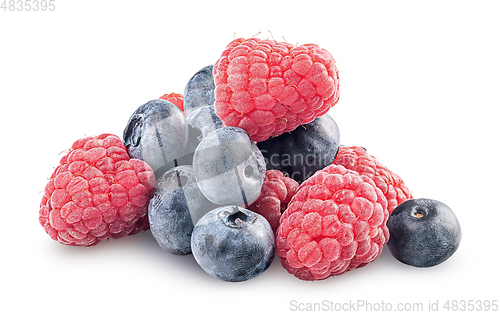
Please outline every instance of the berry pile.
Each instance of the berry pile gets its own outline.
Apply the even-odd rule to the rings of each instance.
[[[327,112],[339,101],[339,76],[332,54],[315,44],[295,46],[288,43],[254,38],[238,38],[229,43],[215,63],[198,70],[187,83],[183,94],[170,93],[139,106],[131,115],[123,130],[123,140],[111,133],[76,140],[53,173],[45,188],[39,208],[39,222],[51,238],[65,245],[78,246],[93,246],[108,238],[119,238],[149,229],[160,249],[175,255],[192,255],[202,269],[215,278],[233,282],[249,280],[265,272],[277,254],[284,269],[299,279],[309,281],[326,279],[369,264],[379,256],[385,244],[397,259],[412,266],[427,267],[442,263],[456,251],[462,235],[458,221],[447,205],[429,199],[415,199],[402,179],[362,148],[341,146],[338,125]]]

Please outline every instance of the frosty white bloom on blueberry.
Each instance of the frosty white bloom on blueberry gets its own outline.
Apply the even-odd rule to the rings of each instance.
[[[202,216],[211,210],[217,207],[205,198],[199,189],[195,179],[192,166],[178,166],[166,172],[159,178],[152,194],[148,209],[148,215],[150,224],[150,228],[153,236],[162,249],[174,254],[183,255],[191,253],[191,234],[194,226]]]
[[[262,155],[255,144],[244,130],[236,127],[226,127],[216,130],[205,136],[198,146],[194,154],[193,165],[196,178],[201,191],[210,201],[219,205],[242,205],[249,204],[256,200],[260,194],[264,179],[266,170],[264,160]]]
[[[175,160],[183,156],[188,140],[188,126],[183,113],[180,109],[173,104],[167,101],[158,99],[149,102],[140,106],[131,116],[124,131],[123,138],[124,143],[131,158],[136,158],[142,160],[152,167],[155,173],[155,177],[158,178],[168,170],[176,165]]]
[[[268,269],[274,258],[275,250],[275,239],[271,227],[265,218],[258,214],[246,209],[235,206],[227,206],[214,209],[200,219],[193,230],[191,243],[193,256],[204,271],[214,277],[225,281],[236,282],[248,280],[259,275]]]
[[[194,109],[186,118],[188,125],[189,134],[188,141],[185,151],[182,157],[177,160],[178,165],[192,165],[194,152],[203,138],[211,132],[222,127],[222,122],[215,113],[213,105],[209,106],[205,106]]]
[[[212,71],[213,71],[213,65],[209,65],[201,69],[193,75],[186,85],[184,92],[184,110],[187,117],[194,110],[200,107],[213,105],[215,101],[214,91],[215,89],[214,79]]]

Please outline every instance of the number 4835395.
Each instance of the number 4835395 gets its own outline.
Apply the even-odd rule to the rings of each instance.
[[[55,11],[55,0],[4,0],[0,6],[0,10],[7,11]]]

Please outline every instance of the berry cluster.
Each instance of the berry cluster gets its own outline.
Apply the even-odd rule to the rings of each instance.
[[[456,251],[461,235],[458,222],[449,208],[433,200],[414,198],[401,178],[360,147],[341,147],[338,126],[330,115],[325,115],[339,100],[339,76],[331,53],[315,44],[295,46],[283,41],[239,38],[232,41],[222,52],[215,64],[202,68],[187,83],[183,94],[170,93],[139,106],[131,115],[124,128],[122,141],[117,135],[106,134],[76,140],[53,173],[45,189],[39,208],[39,221],[51,238],[65,245],[92,246],[108,238],[119,238],[149,229],[161,249],[176,255],[192,255],[202,269],[215,278],[232,282],[249,280],[266,271],[277,254],[284,269],[299,279],[311,281],[329,278],[366,265],[377,258],[386,244],[397,259],[408,264],[427,267],[443,262]],[[428,253],[431,247],[440,249]]]

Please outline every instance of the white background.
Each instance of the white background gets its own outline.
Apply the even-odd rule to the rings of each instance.
[[[499,167],[498,119],[499,113],[500,60],[498,7],[494,1],[342,1],[148,1],[55,1],[56,10],[52,12],[0,12],[0,88],[2,152],[1,280],[0,313],[11,314],[176,314],[183,312],[202,314],[213,311],[222,314],[286,314],[309,303],[355,303],[359,300],[374,304],[374,309],[390,303],[394,311],[399,303],[421,303],[426,311],[429,303],[438,301],[441,310],[447,300],[498,300]],[[377,260],[364,268],[318,282],[301,281],[288,274],[277,259],[263,275],[243,283],[227,283],[210,277],[197,265],[192,256],[174,256],[162,251],[156,244],[149,231],[118,240],[111,240],[90,248],[67,247],[51,240],[38,223],[38,206],[47,180],[65,150],[76,140],[87,135],[113,133],[121,136],[129,116],[138,106],[167,92],[183,92],[185,84],[196,71],[215,62],[232,37],[249,37],[259,32],[261,38],[271,37],[285,39],[293,44],[316,43],[333,53],[340,71],[340,102],[329,112],[340,127],[342,144],[363,146],[383,163],[403,178],[415,196],[441,200],[454,210],[462,226],[462,243],[454,256],[440,266],[424,269],[407,266],[395,261],[386,248]],[[361,315],[365,308],[350,310]]]

